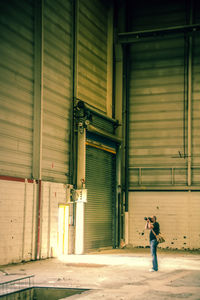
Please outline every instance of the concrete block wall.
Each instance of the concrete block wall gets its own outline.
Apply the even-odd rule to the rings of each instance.
[[[38,250],[38,214],[37,210],[38,206],[39,184],[35,182],[6,180],[0,180],[0,265],[32,260],[36,259]],[[66,204],[66,185],[61,183],[43,182],[41,184],[41,199],[40,222],[39,255],[42,259],[58,255],[58,251],[57,247],[58,243],[58,210],[59,204]],[[68,236],[70,253],[73,253],[74,247],[74,228],[73,224],[70,224],[69,237]],[[73,215],[72,204],[71,205],[70,213]]]
[[[33,259],[35,252],[35,243],[36,239],[35,234],[35,215],[36,203],[37,183],[20,182],[10,181],[5,180],[0,180],[0,240],[1,238],[0,247],[0,264],[5,264],[23,261],[24,260],[29,260]]]
[[[200,249],[200,192],[180,192],[129,192],[128,233],[128,243],[134,247],[138,247],[140,246],[145,247],[149,245],[149,231],[144,229],[145,224],[144,217],[147,216],[156,215],[157,219],[160,224],[161,232],[165,235],[166,242],[158,246],[162,248],[183,249]]]

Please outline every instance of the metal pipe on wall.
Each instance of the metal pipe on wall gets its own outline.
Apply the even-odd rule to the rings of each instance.
[[[188,56],[189,54],[188,61],[188,186],[191,186],[192,181],[191,168],[191,162],[192,148],[191,150],[192,144],[192,104],[192,38],[190,35],[189,40],[189,51]]]
[[[192,44],[193,40],[191,34],[188,38],[188,83],[188,87],[187,91],[188,91],[187,95],[188,105],[188,186],[191,186],[192,182],[191,166],[192,160],[191,158],[192,154]],[[193,1],[191,0],[190,5],[190,14],[189,19],[190,25],[192,24],[193,20]]]
[[[129,185],[129,105],[128,88],[127,84],[128,78],[128,74],[127,57],[129,57],[128,54],[128,46],[125,46],[123,50],[124,50],[123,55],[124,59],[123,74],[123,100],[125,104],[125,212],[128,212],[128,203]]]
[[[115,247],[119,247],[120,244],[121,234],[120,228],[121,224],[120,220],[121,218],[121,193],[122,195],[121,186],[121,145],[118,145],[117,149],[116,158],[116,200],[115,219]]]
[[[129,72],[128,68],[127,57],[129,57],[128,52],[128,45],[126,45],[123,50],[123,56],[124,60],[122,61],[124,62],[123,69],[123,100],[125,103],[125,220],[124,224],[125,224],[124,228],[125,234],[125,244],[129,244],[129,212],[128,214],[129,208],[129,103],[128,86]]]

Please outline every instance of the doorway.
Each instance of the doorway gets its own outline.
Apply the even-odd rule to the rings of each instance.
[[[62,205],[64,204],[60,205],[59,204],[58,219],[58,255],[68,254],[68,250],[69,246],[68,245],[69,227],[69,206],[67,205]]]

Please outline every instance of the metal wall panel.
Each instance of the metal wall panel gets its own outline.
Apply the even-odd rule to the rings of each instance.
[[[44,2],[44,65],[43,69],[44,75],[43,81],[44,85],[43,90],[44,95],[43,112],[43,126],[42,157],[42,179],[59,182],[67,182],[69,177],[69,162],[70,140],[70,122],[72,111],[72,25],[72,1],[56,0],[54,1],[46,0]]]
[[[26,178],[30,178],[32,173],[32,143],[33,121],[33,51],[34,53],[33,44],[34,25],[33,16],[33,5],[32,1],[16,1],[1,1],[0,8],[0,34],[1,38],[0,53],[1,60],[0,65],[1,98],[0,103],[0,134],[1,138],[0,163],[0,170],[1,174],[21,177]]]
[[[185,84],[184,69],[184,36],[176,36],[137,43],[132,45],[130,49],[130,69],[129,92],[129,117],[130,121],[129,128],[129,156],[130,178],[130,188],[136,185],[144,184],[151,185],[174,184],[178,185],[182,184],[186,184],[186,160],[181,157],[185,152],[185,135],[184,88]]]
[[[108,12],[106,2],[98,0],[88,0],[90,1],[79,0],[78,23],[78,42],[77,75],[77,97],[103,111],[106,112],[107,84],[107,26]]]
[[[138,1],[134,0],[129,2],[130,6],[128,12],[131,16],[130,23],[131,29],[132,31],[152,29],[166,27],[170,27],[185,24],[187,19],[185,12],[187,5],[187,1],[177,0],[174,1],[164,0],[161,2],[160,0],[148,1],[144,0]]]
[[[94,249],[104,247],[113,246],[113,227],[114,205],[113,205],[115,197],[115,156],[111,153],[89,146],[87,146],[86,151],[86,187],[88,191],[87,203],[85,205],[85,212],[84,245],[85,251],[90,249]]]
[[[193,100],[192,115],[192,126],[193,130],[192,139],[192,150],[193,154],[192,161],[192,183],[195,184],[199,184],[200,182],[200,35],[198,31],[193,37],[193,79],[192,96]],[[194,23],[199,23],[200,21],[200,1],[196,0],[194,2],[195,11],[194,9]]]

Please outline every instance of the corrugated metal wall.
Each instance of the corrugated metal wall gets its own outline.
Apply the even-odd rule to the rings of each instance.
[[[44,110],[43,117],[42,172],[42,179],[59,182],[68,182],[69,176],[70,129],[70,121],[72,113],[72,48],[73,44],[72,39],[72,24],[73,20],[72,5],[72,1],[56,0],[52,1],[46,0],[44,2],[44,70],[43,68],[44,76],[44,90],[43,88],[44,98],[43,108]]]
[[[130,100],[129,113],[130,122],[129,127],[130,131],[129,135],[130,141],[129,159],[130,173],[130,187],[140,184],[172,184],[172,180],[177,184],[186,184],[186,160],[179,157],[179,151],[183,155],[185,146],[184,111],[184,37],[179,37],[158,39],[154,41],[137,43],[131,46],[130,53],[130,64],[131,64],[130,77],[129,102]]]
[[[193,64],[191,73],[188,68],[188,61],[190,54],[188,48],[188,36],[183,34],[175,35],[163,35],[148,39],[139,40],[130,46],[128,59],[129,67],[128,91],[129,97],[129,188],[142,185],[157,186],[186,186],[188,182],[188,110],[188,71],[192,78],[193,85],[192,96],[192,145],[191,155],[192,163],[192,184],[198,184],[200,171],[199,157],[200,149],[198,129],[200,120],[199,113],[199,33],[193,36],[193,45],[192,56]],[[161,3],[158,1],[149,2],[144,6],[143,0],[138,3],[134,2],[131,12],[131,18],[130,31],[139,30],[144,30],[188,24],[189,20],[189,6],[186,5],[186,1],[174,1],[173,5],[169,5],[168,0]],[[198,8],[195,5],[194,11]]]
[[[0,31],[1,33],[1,59],[0,68],[1,90],[1,170],[1,174],[26,178],[32,178],[33,148],[33,125],[34,69],[34,22],[35,14],[33,1],[1,1]],[[72,114],[72,70],[73,42],[72,38],[73,32],[72,27],[73,17],[71,0],[66,1],[58,0],[50,1],[44,0],[43,11],[43,39],[42,43],[43,51],[43,98],[42,155],[42,179],[60,182],[67,182],[69,178],[70,121]]]
[[[130,25],[129,31],[133,30],[134,31],[160,28],[185,24],[187,18],[185,12],[187,5],[187,1],[181,0],[174,0],[173,2],[169,0],[162,0],[162,2],[159,0],[148,1],[142,0],[139,1],[134,0],[128,1],[129,5],[127,14],[128,13],[130,17],[129,22],[129,27]]]
[[[154,30],[154,36],[144,38],[133,43],[129,48],[129,56],[127,60],[129,64],[128,93],[129,101],[129,189],[138,189],[140,192],[129,192],[128,233],[128,243],[134,246],[141,246],[145,247],[149,245],[149,233],[144,230],[145,223],[144,218],[152,215],[156,215],[161,226],[161,230],[167,241],[159,247],[179,249],[183,248],[192,249],[199,249],[200,245],[199,232],[199,192],[177,192],[160,192],[159,189],[184,189],[189,185],[190,168],[189,145],[191,136],[191,185],[199,188],[200,176],[200,138],[199,134],[200,118],[200,91],[199,87],[200,79],[199,65],[200,61],[200,37],[199,32],[175,34],[175,33],[156,35]],[[193,23],[198,23],[200,19],[199,2],[193,1],[194,20],[190,20],[190,5],[192,1],[173,1],[173,5],[170,1],[144,1],[139,2],[133,1],[131,13],[130,31],[156,29],[164,28]],[[190,128],[190,99],[191,101],[191,131]],[[150,191],[141,191],[144,187]],[[151,191],[154,187],[157,191]],[[190,91],[190,81],[192,86]]]
[[[77,49],[78,53],[77,64],[77,97],[103,111],[106,112],[107,86],[107,32],[108,14],[106,9],[107,5],[105,1],[95,0],[96,1],[90,0],[89,1],[79,0],[78,21],[78,26]]]
[[[35,63],[34,49],[37,37],[35,37],[35,20],[39,21],[36,15],[35,4],[40,2],[11,0],[11,1],[0,1],[0,34],[1,38],[0,51],[1,60],[0,65],[1,98],[0,127],[1,146],[0,173],[5,180],[0,182],[1,230],[1,245],[0,249],[1,263],[8,263],[26,260],[35,259],[37,248],[37,214],[36,210],[38,199],[37,185],[25,182],[22,178],[31,178],[33,170],[34,92],[34,77],[38,70],[34,69]],[[43,84],[42,115],[43,123],[41,127],[42,143],[42,180],[46,180],[64,183],[69,182],[70,122],[72,115],[72,82],[73,32],[72,27],[73,17],[71,0],[65,1],[60,0],[50,1],[43,0],[42,25],[38,30],[43,31],[43,39],[40,46],[43,52],[41,63],[43,67],[41,84]],[[55,254],[57,246],[58,204],[61,197],[66,201],[65,196],[59,196],[59,188],[50,187],[51,191],[47,191],[42,202],[40,252],[40,256],[45,258]],[[8,181],[6,175],[13,177],[20,177],[22,182]],[[61,183],[62,188],[61,195],[65,187]]]
[[[73,7],[76,2],[69,0],[59,0],[23,1],[12,0],[0,2],[1,13],[0,17],[1,53],[0,71],[1,87],[1,154],[1,167],[0,171],[3,179],[9,179],[4,175],[26,178],[32,178],[34,171],[41,180],[58,182],[56,184],[69,182],[70,123],[72,116],[73,62],[73,25]],[[12,191],[13,195],[9,193],[2,200],[4,212],[7,204],[14,208],[19,207],[16,216],[13,210],[9,212],[5,221],[1,219],[1,226],[4,236],[0,252],[4,251],[1,257],[5,257],[7,252],[12,246],[16,253],[10,252],[7,262],[26,260],[35,258],[36,250],[40,251],[39,255],[44,258],[50,256],[57,246],[57,217],[59,200],[57,196],[59,188],[49,187],[42,183],[40,249],[37,249],[37,239],[31,240],[30,229],[36,239],[37,233],[37,221],[36,202],[38,202],[38,195],[34,189],[34,208],[32,198],[29,194],[27,183],[20,190],[14,181],[10,182],[6,181],[2,185],[4,190]],[[87,102],[106,112],[107,90],[107,64],[108,13],[106,1],[80,1],[79,5],[78,24],[78,97]],[[14,235],[14,240],[7,240],[5,225],[6,226],[15,215],[17,220]],[[33,149],[38,150],[40,143],[42,152],[41,165],[39,156],[34,158]],[[37,166],[33,170],[33,163],[38,161]],[[65,192],[63,186],[61,193],[63,196]],[[100,122],[96,116],[95,123]],[[19,204],[14,200],[19,198]],[[41,66],[42,73],[38,74]],[[42,119],[41,129],[39,123]]]
[[[33,66],[34,60],[33,56],[34,52],[33,45],[34,23],[34,14],[32,1],[16,1],[1,1],[0,6],[1,13],[0,16],[0,34],[1,38],[0,51],[0,81],[1,85],[0,116],[0,133],[1,139],[0,166],[0,174],[15,176],[26,178],[30,178],[32,173],[32,148],[33,126]]]

